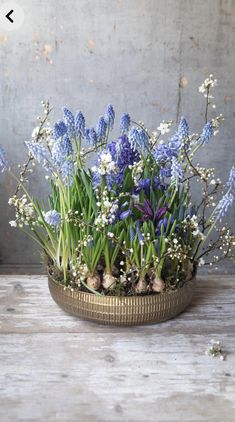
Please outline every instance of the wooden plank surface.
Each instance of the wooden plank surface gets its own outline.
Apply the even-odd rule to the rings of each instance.
[[[0,276],[0,422],[20,421],[79,422],[102,422],[123,421],[144,422],[153,421],[166,422],[191,421],[200,422],[235,421],[235,276],[213,276],[201,277],[198,281],[194,299],[187,311],[173,320],[156,325],[124,328],[103,326],[81,321],[62,312],[52,300],[47,289],[47,279],[43,276]],[[205,351],[211,338],[222,341],[227,356],[225,361],[206,356]]]

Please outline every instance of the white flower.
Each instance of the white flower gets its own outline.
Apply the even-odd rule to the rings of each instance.
[[[9,222],[10,226],[13,227],[17,227],[17,222],[13,220],[12,220],[10,221]]]
[[[116,168],[115,163],[116,162],[112,161],[112,157],[110,153],[102,152],[100,155],[99,162],[99,166],[97,170],[100,175],[110,174],[111,172],[115,171]]]
[[[37,127],[34,128],[32,132],[32,136],[31,134],[32,138],[36,138],[38,136],[39,130],[40,129],[38,125]]]
[[[217,85],[217,78],[216,80],[212,74],[210,74],[208,78],[206,78],[202,85],[199,88],[199,92],[202,93],[206,92],[208,88],[209,88],[213,87]]]
[[[110,208],[111,204],[112,205],[110,201],[106,200],[104,202],[104,207],[106,208]]]
[[[170,126],[168,122],[163,122],[165,121],[161,122],[158,128],[157,128],[163,136],[166,133],[170,132]]]

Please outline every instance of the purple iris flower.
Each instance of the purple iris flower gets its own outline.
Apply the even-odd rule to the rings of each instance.
[[[165,214],[168,210],[168,208],[167,206],[160,208],[155,212],[153,210],[149,201],[150,200],[145,199],[144,202],[144,204],[138,204],[134,206],[143,214],[141,220],[144,221],[151,220],[155,223],[159,221]]]

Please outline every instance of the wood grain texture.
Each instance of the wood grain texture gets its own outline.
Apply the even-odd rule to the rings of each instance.
[[[47,287],[47,279],[43,276],[1,276],[0,284],[0,420],[4,422],[19,421],[100,422],[124,421],[143,422],[153,421],[166,422],[191,421],[200,422],[235,421],[235,415],[235,317],[235,278],[230,276],[220,277],[202,277],[198,280],[195,297],[192,304],[185,313],[173,320],[156,325],[126,328],[102,326],[78,320],[63,313],[51,299]],[[212,338],[221,340],[228,358],[223,362],[204,355],[208,342]]]

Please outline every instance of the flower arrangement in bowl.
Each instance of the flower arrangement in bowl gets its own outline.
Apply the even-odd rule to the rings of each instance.
[[[194,161],[198,150],[207,146],[217,132],[223,116],[208,119],[211,103],[211,89],[217,84],[212,74],[199,89],[206,97],[205,124],[200,134],[190,134],[188,124],[183,116],[177,125],[174,121],[162,121],[155,132],[149,133],[143,122],[134,122],[126,112],[120,118],[120,136],[114,141],[111,136],[115,118],[115,113],[112,104],[108,106],[104,116],[100,117],[96,128],[86,128],[84,115],[80,111],[75,115],[67,108],[63,108],[63,120],[56,122],[52,131],[49,121],[50,109],[49,103],[42,103],[45,114],[33,132],[31,141],[25,142],[28,149],[28,160],[21,167],[20,176],[15,194],[8,202],[16,208],[16,219],[10,222],[11,226],[18,227],[33,237],[43,250],[47,265],[50,291],[54,299],[64,310],[81,317],[109,324],[121,324],[126,325],[160,321],[171,318],[183,310],[192,298],[197,265],[216,263],[226,257],[231,257],[235,239],[230,228],[220,223],[234,199],[235,183],[235,167],[231,169],[229,178],[225,185],[214,176],[214,169],[201,167]],[[50,182],[50,193],[47,205],[32,197],[27,186],[29,176],[33,170],[35,163],[39,163]],[[195,204],[192,197],[192,188],[194,181],[201,184],[202,194],[200,203]],[[2,151],[0,161],[2,168],[10,167]]]

